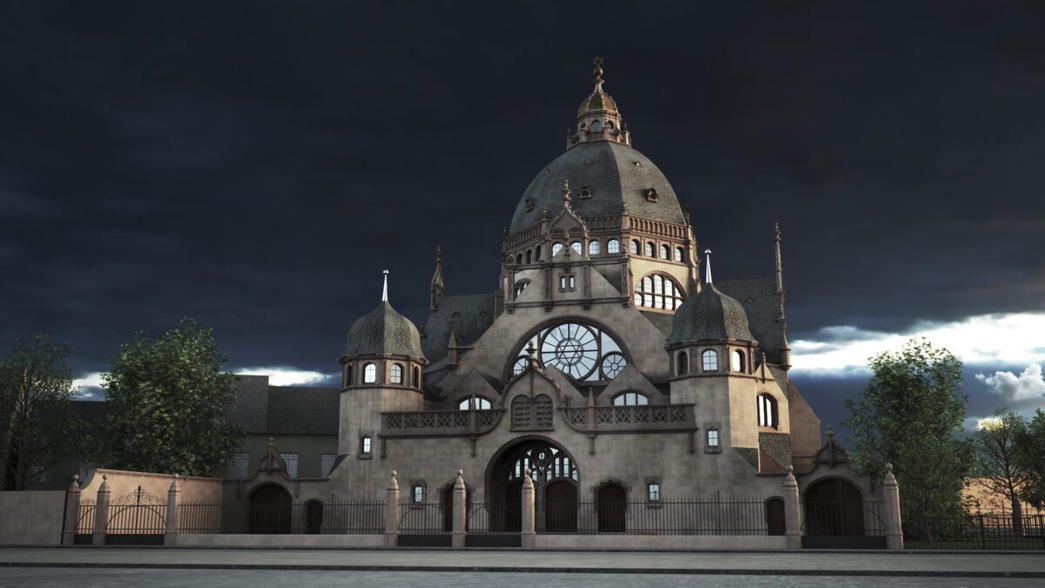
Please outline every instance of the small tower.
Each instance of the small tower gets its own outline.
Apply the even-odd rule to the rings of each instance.
[[[596,57],[593,61],[594,89],[582,102],[577,112],[575,133],[567,135],[567,149],[581,143],[595,141],[610,141],[630,145],[630,135],[624,126],[616,102],[603,89],[603,81],[602,57]]]
[[[343,381],[341,393],[339,453],[354,453],[356,439],[371,435],[380,428],[380,413],[388,411],[410,411],[423,409],[424,403],[422,370],[428,362],[422,351],[419,331],[411,321],[394,310],[388,302],[388,271],[385,269],[381,302],[374,310],[359,319],[350,327],[344,352],[339,360],[343,371]]]

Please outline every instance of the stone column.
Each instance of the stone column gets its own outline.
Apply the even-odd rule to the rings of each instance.
[[[397,478],[397,473],[394,469],[391,473],[391,481],[386,491],[385,546],[390,547],[398,546],[400,514],[400,493]]]
[[[793,466],[788,466],[787,473],[783,486],[784,492],[786,549],[802,549],[801,510],[800,496],[797,481],[793,473]]]
[[[106,530],[108,519],[110,492],[107,485],[107,475],[103,475],[103,481],[98,490],[97,494],[96,513],[95,522],[92,539],[92,545],[105,545]]]
[[[527,468],[521,493],[521,547],[526,548],[535,548],[536,524],[535,493],[535,488],[531,476],[531,470]]]
[[[65,516],[62,540],[62,545],[73,545],[75,542],[75,537],[79,520],[79,509],[81,492],[78,475],[74,475],[72,484],[67,491],[65,506]]]
[[[458,470],[457,477],[453,488],[452,511],[452,548],[465,547],[466,539],[467,495],[467,491],[465,483],[463,479],[463,470]]]
[[[888,550],[903,550],[902,520],[901,515],[898,485],[892,470],[892,465],[887,463],[883,486],[884,511],[887,545]]]
[[[174,477],[168,491],[166,522],[166,527],[164,541],[164,545],[175,545],[178,532],[178,505],[180,493],[180,489],[178,483],[178,474],[174,474]]]

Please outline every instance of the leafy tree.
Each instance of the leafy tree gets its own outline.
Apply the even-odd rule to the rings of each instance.
[[[980,483],[992,493],[1005,499],[1011,509],[1014,530],[1018,536],[1022,536],[1022,507],[1019,493],[1028,481],[1027,471],[1023,465],[1017,440],[1026,435],[1027,423],[1023,417],[1007,408],[1000,410],[974,435],[973,440],[979,460],[979,471]]]
[[[885,352],[868,359],[874,374],[858,398],[845,401],[850,415],[843,423],[852,433],[854,440],[854,464],[857,470],[872,476],[876,480],[881,479],[886,463],[891,463],[899,485],[901,501],[905,516],[935,518],[964,513],[962,491],[975,460],[971,444],[961,436],[967,397],[960,392],[962,363],[947,350],[934,348],[925,338],[909,340],[899,352]]]
[[[46,334],[37,332],[27,340],[16,340],[11,354],[0,360],[0,490],[24,490],[45,479],[57,465],[76,454],[76,435],[67,433],[78,429],[70,403],[73,396],[79,393],[72,385],[72,370],[67,360],[73,350],[68,344],[56,341]]]
[[[109,413],[100,441],[98,461],[106,467],[129,470],[217,477],[223,475],[245,435],[241,428],[227,423],[226,416],[236,402],[235,375],[224,370],[226,359],[217,346],[212,330],[203,328],[191,319],[182,319],[177,326],[157,339],[146,333],[138,333],[134,341],[122,346],[120,354],[112,360],[111,372],[103,375]]]
[[[1026,477],[1025,482],[1020,492],[1020,496],[1024,501],[1038,509],[1045,508],[1045,411],[1039,408],[1027,426],[1018,432],[1015,437],[1015,442],[1017,449],[1017,462],[1024,470]]]

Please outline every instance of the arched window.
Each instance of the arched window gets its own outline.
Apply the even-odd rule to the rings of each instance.
[[[708,349],[701,354],[702,360],[702,367],[704,372],[714,372],[718,371],[718,355],[716,351]]]
[[[601,122],[597,120],[596,120],[591,123],[591,130],[594,132],[600,132],[601,130]]]
[[[607,243],[607,254],[616,254],[620,252],[620,244],[619,240],[615,239],[610,239]]]
[[[541,260],[542,252],[542,246],[538,245],[536,248],[535,253],[535,261],[539,261]]]
[[[601,246],[599,241],[594,240],[589,243],[589,255],[599,255],[601,252]]]
[[[403,365],[396,363],[398,364],[393,364],[390,368],[390,383],[395,384],[403,384]]]
[[[532,263],[533,259],[532,257],[533,251],[531,250],[527,250],[526,253],[526,263],[528,264]]]
[[[346,365],[344,381],[343,387],[348,387],[353,385],[353,369],[351,364]]]
[[[364,383],[376,383],[376,376],[377,372],[376,365],[372,363],[369,363],[364,366]]]
[[[481,397],[474,397],[474,410],[488,410],[492,408],[491,400]],[[472,410],[471,404],[473,400],[472,398],[466,398],[459,403],[459,410]]]
[[[529,366],[530,359],[524,350],[531,342],[537,350],[537,363],[542,367],[553,366],[571,378],[581,382],[612,381],[626,368],[628,362],[619,343],[610,334],[595,326],[564,321],[541,330],[519,348],[511,369],[511,376],[517,376]]]
[[[583,255],[583,248],[582,244],[578,241],[573,241],[570,245],[573,250],[579,255]]]
[[[777,407],[775,399],[770,394],[760,394],[757,398],[758,420],[758,426],[776,428],[778,424],[777,413]]]
[[[684,252],[682,247],[675,247],[674,261],[679,262],[683,262],[684,258]]]
[[[666,260],[670,258],[670,249],[668,245],[661,245],[660,250],[660,255],[661,259],[665,259]]]
[[[641,393],[632,391],[630,392],[624,392],[614,397],[612,403],[616,406],[627,406],[648,405],[649,401],[648,397]]]
[[[637,240],[631,240],[630,245],[630,253],[634,255],[640,255],[640,242]]]
[[[563,248],[563,244],[559,243],[554,243],[552,247],[552,255],[553,257],[557,255]]]
[[[734,350],[731,355],[732,370],[735,372],[739,372],[744,373],[746,370],[745,354],[740,350]]]
[[[688,354],[683,351],[677,354],[676,361],[676,375],[683,375],[689,372],[688,362]]]
[[[681,287],[669,276],[662,274],[653,274],[642,279],[637,284],[634,296],[634,306],[641,307],[672,310],[677,309],[683,303],[683,295]]]
[[[413,367],[413,386],[420,388],[421,385],[420,370],[418,367]]]
[[[523,257],[521,252],[517,256],[516,261],[517,265],[521,265],[523,261]]]
[[[654,257],[654,244],[651,242],[647,242],[645,245],[645,256],[650,257]]]
[[[522,280],[524,281],[517,282],[515,286],[515,297],[518,298],[525,290],[529,286],[531,282],[530,280]]]

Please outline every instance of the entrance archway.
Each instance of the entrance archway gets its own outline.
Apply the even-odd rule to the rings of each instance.
[[[535,488],[536,516],[536,528],[538,532],[576,532],[577,526],[579,471],[573,458],[565,449],[548,439],[541,437],[527,437],[506,446],[494,456],[487,469],[487,495],[493,504],[495,515],[491,522],[498,530],[511,531],[521,530],[522,485],[528,469]]]
[[[254,489],[249,498],[248,532],[252,534],[291,534],[291,508],[292,500],[290,494],[280,486],[275,484],[267,484]]]
[[[626,528],[626,489],[617,483],[607,483],[598,488],[597,494],[598,512],[598,532],[624,532]]]
[[[863,536],[865,532],[863,500],[862,493],[857,487],[845,480],[838,478],[830,478],[814,482],[805,493],[806,534],[810,536]]]

